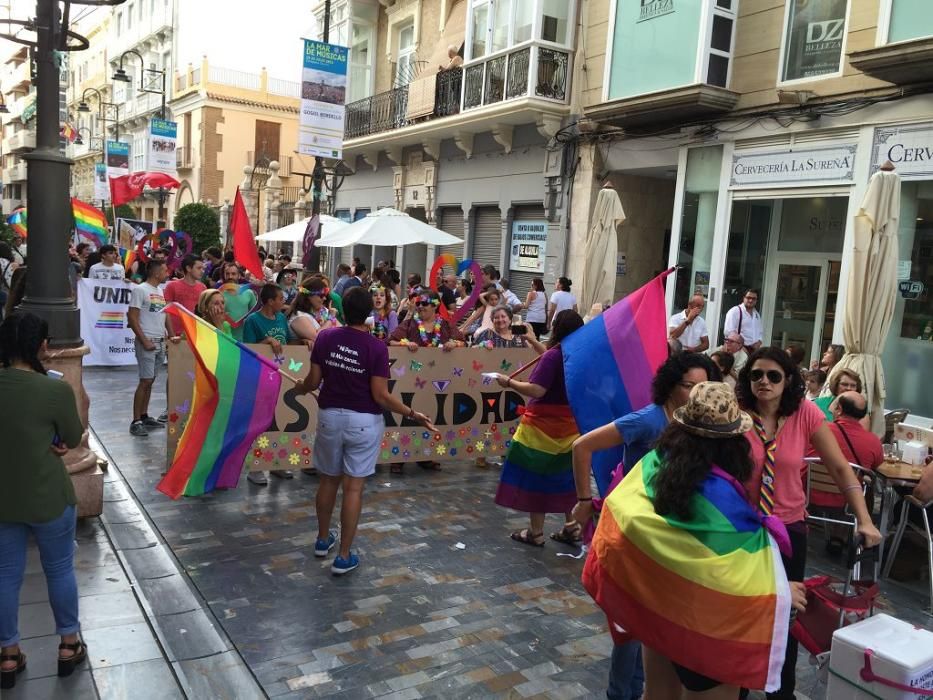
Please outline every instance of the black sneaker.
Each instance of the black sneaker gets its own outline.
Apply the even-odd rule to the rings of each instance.
[[[149,433],[143,421],[141,420],[132,421],[129,431],[131,435],[136,436],[148,436]]]
[[[166,424],[168,421],[168,415],[167,411],[163,411],[158,417],[156,420],[161,424]]]
[[[143,425],[147,428],[164,428],[165,426],[163,423],[155,419],[150,416],[145,416],[141,421]]]

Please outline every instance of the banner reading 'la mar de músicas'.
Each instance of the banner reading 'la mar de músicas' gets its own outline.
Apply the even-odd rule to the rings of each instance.
[[[304,47],[301,89],[301,110],[299,128],[298,150],[300,154],[339,159],[342,155],[345,114],[345,101],[347,85],[348,48],[311,40],[305,40]]]
[[[91,352],[83,357],[83,366],[114,366],[135,364],[134,334],[127,326],[127,316],[133,284],[120,280],[98,280],[78,278],[77,297],[80,316],[81,336]]]

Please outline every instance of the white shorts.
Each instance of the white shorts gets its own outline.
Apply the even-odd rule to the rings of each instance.
[[[318,414],[317,433],[315,437],[313,457],[313,465],[320,473],[331,476],[347,475],[353,477],[368,477],[375,473],[375,467],[385,426],[383,416],[369,413],[363,413],[341,408],[321,409]]]

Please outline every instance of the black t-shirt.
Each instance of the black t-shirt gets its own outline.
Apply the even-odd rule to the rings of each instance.
[[[457,298],[455,292],[445,285],[441,287],[440,292],[441,300],[445,307],[455,306]]]

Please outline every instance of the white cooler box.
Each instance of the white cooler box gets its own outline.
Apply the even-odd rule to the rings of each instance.
[[[924,689],[933,689],[933,633],[885,614],[879,614],[862,621],[839,629],[833,635],[829,665],[829,678],[826,700],[868,700],[876,697],[885,700],[922,700],[930,697],[888,686],[877,681],[871,682],[862,679],[861,672],[865,665],[865,649],[872,649],[871,670],[877,676],[898,684]]]

